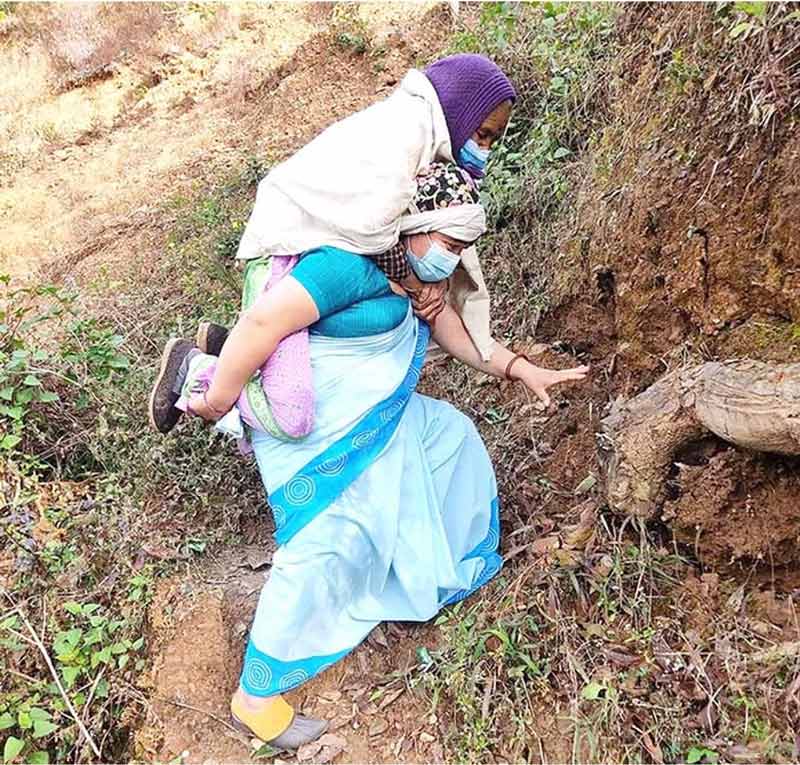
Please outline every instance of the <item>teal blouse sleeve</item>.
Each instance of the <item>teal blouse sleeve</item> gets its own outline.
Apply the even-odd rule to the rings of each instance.
[[[336,248],[326,246],[306,252],[290,273],[308,292],[316,304],[321,318],[309,329],[312,333],[336,337],[355,337],[381,333],[396,328],[407,315],[409,301],[393,293],[386,277],[370,258]]]

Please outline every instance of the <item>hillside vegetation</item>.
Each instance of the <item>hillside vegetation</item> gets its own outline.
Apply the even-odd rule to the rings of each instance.
[[[427,762],[796,762],[800,639],[796,606],[800,571],[800,460],[740,446],[704,431],[669,452],[647,513],[628,514],[607,494],[606,419],[674,375],[707,362],[753,359],[791,373],[800,358],[800,12],[790,3],[651,4],[461,3],[455,20],[448,5],[18,5],[0,2],[0,154],[0,288],[0,662],[0,729],[4,762],[105,761],[272,761],[277,754],[237,735],[225,723],[250,620],[274,546],[257,472],[228,442],[191,422],[166,439],[150,433],[142,411],[160,349],[169,335],[192,336],[199,318],[233,321],[241,278],[232,260],[261,176],[327,125],[387,94],[406,70],[452,51],[479,51],[496,59],[512,78],[520,96],[505,140],[493,154],[483,192],[492,225],[480,251],[492,297],[495,334],[549,366],[593,365],[590,381],[558,393],[554,412],[544,413],[513,384],[491,381],[451,361],[425,369],[421,391],[453,402],[477,422],[496,466],[502,499],[504,572],[485,592],[443,613],[433,625],[384,625],[348,659],[298,692],[293,702],[336,723],[326,746],[300,752],[298,761]]]

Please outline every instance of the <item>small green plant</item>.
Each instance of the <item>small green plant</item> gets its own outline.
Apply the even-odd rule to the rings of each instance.
[[[133,602],[147,605],[150,601],[152,595],[153,579],[152,574],[149,570],[145,569],[130,578],[129,582],[128,599]]]
[[[80,604],[74,601],[64,603],[63,608],[72,618],[72,627],[56,633],[53,644],[53,650],[61,670],[62,679],[67,690],[72,689],[81,676],[94,679],[94,671],[101,666],[123,669],[143,646],[144,638],[140,637],[134,640],[119,637],[126,624],[124,619],[113,619],[103,612],[102,606],[95,603]],[[108,695],[108,685],[100,680],[95,694],[99,699]],[[86,699],[79,695],[77,701],[82,702]]]
[[[733,20],[729,30],[729,38],[734,39],[745,40],[753,35],[764,31],[767,13],[767,2],[734,2],[734,9],[739,12]]]
[[[495,55],[507,49],[510,41],[516,30],[519,11],[518,4],[511,2],[487,2],[482,4],[478,24],[473,28],[464,28],[455,35],[450,46],[451,52],[481,52]],[[558,4],[546,2],[546,6],[554,8]]]
[[[686,757],[686,761],[689,765],[693,765],[696,763],[717,763],[719,760],[719,754],[714,750],[702,747],[694,746],[688,750]]]
[[[344,3],[338,2],[334,6],[331,16],[331,27],[336,45],[345,50],[349,50],[358,55],[362,55],[370,49],[370,42],[368,28],[365,20],[361,17],[359,3]]]
[[[37,404],[53,404],[59,400],[58,394],[47,386],[46,379],[52,379],[50,367],[51,354],[42,348],[35,348],[32,338],[37,331],[58,321],[74,302],[74,296],[52,286],[13,288],[8,275],[0,274],[0,375],[0,452],[13,450],[18,446],[31,422],[33,408]]]
[[[56,388],[67,384],[75,393],[75,401],[78,408],[84,408],[96,393],[101,383],[108,383],[114,375],[126,372],[129,366],[128,358],[118,351],[124,339],[94,319],[77,318],[74,294],[49,284],[18,288],[12,286],[10,277],[0,274],[0,395],[0,452],[9,452],[18,448],[27,433],[37,431],[42,419],[37,416],[44,406],[51,406],[62,400]]]
[[[112,617],[100,604],[65,601],[60,614],[55,614],[52,643],[49,647],[61,686],[54,683],[39,682],[29,685],[27,694],[13,693],[0,693],[0,730],[8,732],[3,751],[4,762],[49,763],[53,752],[58,760],[62,760],[74,742],[75,732],[62,695],[62,689],[68,696],[73,707],[84,710],[94,702],[108,700],[110,692],[110,678],[130,666],[140,672],[145,663],[139,654],[144,645],[144,638],[131,636],[131,626],[125,619]],[[24,651],[26,646],[22,639],[22,626],[16,613],[0,622],[0,645],[8,650]]]
[[[126,373],[130,366],[128,357],[118,351],[125,339],[110,328],[101,326],[95,318],[76,319],[67,329],[67,335],[60,349],[61,358],[68,364],[68,378],[76,384],[85,379],[91,379],[105,383],[109,382],[114,375]]]
[[[680,93],[685,94],[697,83],[701,81],[702,77],[702,73],[699,67],[687,61],[684,51],[679,48],[673,51],[671,60],[666,69],[666,74],[670,81],[674,90]]]

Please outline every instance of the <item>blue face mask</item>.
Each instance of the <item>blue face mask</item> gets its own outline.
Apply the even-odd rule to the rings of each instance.
[[[462,147],[459,153],[458,164],[465,169],[475,178],[482,178],[485,173],[486,166],[490,152],[488,149],[481,149],[475,141],[470,138]]]
[[[417,257],[408,247],[406,251],[406,258],[411,268],[420,280],[426,282],[438,282],[450,277],[460,261],[460,257],[450,252],[439,243],[432,240],[425,255],[421,258]]]

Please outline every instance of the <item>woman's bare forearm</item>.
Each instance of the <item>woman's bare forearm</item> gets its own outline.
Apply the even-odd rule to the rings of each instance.
[[[221,352],[213,380],[207,392],[207,401],[217,411],[227,411],[235,403],[244,387],[255,371],[261,367],[283,338],[313,323],[319,316],[315,303],[302,285],[288,276],[268,292],[261,295],[253,305],[241,315],[228,337]]]
[[[495,341],[492,348],[490,361],[484,362],[468,334],[460,318],[449,304],[441,313],[436,321],[433,337],[447,353],[476,369],[504,380],[508,363],[514,358],[515,354],[499,342]],[[589,373],[589,367],[585,365],[568,369],[552,370],[539,367],[522,358],[518,360],[513,367],[512,378],[521,381],[527,389],[534,393],[546,407],[550,405],[548,389],[555,385],[583,380]]]
[[[437,318],[432,334],[439,346],[449,354],[475,369],[499,378],[504,378],[506,365],[516,355],[500,343],[495,341],[492,348],[491,356],[488,362],[484,361],[471,339],[461,319],[452,306],[447,305]]]

